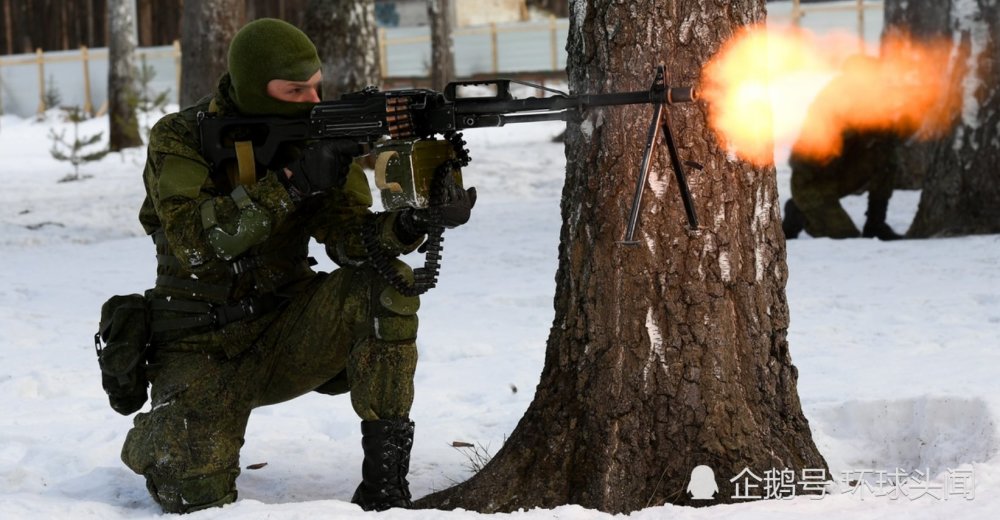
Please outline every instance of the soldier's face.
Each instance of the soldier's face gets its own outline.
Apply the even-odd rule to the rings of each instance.
[[[280,79],[275,79],[268,82],[266,89],[268,95],[273,98],[283,101],[299,103],[317,103],[320,101],[319,90],[322,79],[322,71],[318,71],[306,81],[295,81]]]

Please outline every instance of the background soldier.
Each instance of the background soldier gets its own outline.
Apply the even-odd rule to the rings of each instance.
[[[121,451],[124,463],[146,478],[149,491],[166,512],[189,512],[235,501],[240,449],[251,409],[316,391],[329,394],[350,393],[352,404],[362,421],[364,459],[361,482],[352,500],[367,510],[411,506],[407,475],[414,428],[408,416],[413,397],[418,299],[401,295],[368,265],[362,235],[373,232],[381,247],[395,255],[414,251],[431,225],[454,227],[468,221],[476,191],[453,190],[449,202],[429,210],[371,213],[372,195],[363,170],[351,161],[358,148],[353,142],[304,143],[284,151],[271,165],[244,160],[215,169],[201,156],[197,114],[304,116],[319,99],[320,63],[314,46],[300,30],[279,20],[263,19],[247,24],[234,38],[229,49],[229,72],[220,79],[217,92],[189,108],[163,118],[151,132],[144,178],[147,193],[139,219],[155,242],[158,264],[156,286],[148,293],[154,342],[147,372],[152,383],[152,410],[138,415]],[[317,239],[340,268],[331,273],[314,273],[308,253],[309,238]],[[397,271],[412,279],[412,270],[396,259]],[[249,136],[232,135],[237,144]]]
[[[879,125],[870,127],[846,126],[842,122],[856,117],[855,113],[866,109],[853,98],[866,90],[862,82],[869,82],[878,77],[880,64],[877,59],[865,56],[854,56],[845,64],[844,72],[821,91],[811,106],[801,134],[793,147],[789,162],[791,169],[791,197],[785,205],[783,228],[786,239],[796,238],[803,229],[813,237],[854,238],[859,236],[889,240],[902,238],[886,224],[887,208],[893,191],[895,175],[900,166],[896,152],[900,141],[915,132],[916,126],[900,120],[881,121]],[[868,191],[867,219],[861,233],[840,204],[840,199],[865,189]],[[840,143],[840,150],[834,155],[826,153],[831,141]]]

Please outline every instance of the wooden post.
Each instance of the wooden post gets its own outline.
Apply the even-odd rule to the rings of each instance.
[[[558,32],[556,19],[554,15],[550,15],[549,19],[550,39],[551,61],[551,69],[554,71],[559,70],[558,61]]]
[[[92,97],[89,72],[89,52],[87,46],[84,45],[80,47],[83,69],[83,75],[84,97],[83,111],[89,116],[93,116],[93,110]]]
[[[45,96],[45,88],[46,90],[44,74],[44,55],[41,48],[36,48],[36,56],[39,74],[39,100],[38,115],[43,115],[46,109]]]
[[[497,27],[495,22],[491,22],[490,25],[491,45],[492,63],[492,71],[495,75],[499,70],[498,32]]]
[[[864,53],[866,45],[865,44],[865,29],[864,25],[865,17],[864,13],[865,9],[864,0],[857,0],[858,28],[858,32],[861,48],[861,52]]]
[[[800,0],[793,0],[792,5],[792,11],[791,15],[792,21],[793,26],[797,28],[800,27],[800,21],[803,15],[800,4]]]
[[[176,88],[176,97],[178,105],[180,105],[180,101],[182,80],[181,51],[180,40],[175,40],[173,44],[175,64]]]
[[[387,77],[388,79],[388,70],[387,34],[385,28],[380,27],[378,30],[378,45],[379,53],[380,75],[384,82]]]

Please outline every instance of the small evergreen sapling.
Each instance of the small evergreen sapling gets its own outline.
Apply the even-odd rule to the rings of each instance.
[[[103,132],[80,137],[79,125],[85,118],[82,110],[78,107],[64,108],[66,115],[66,120],[73,124],[73,137],[71,141],[65,137],[66,131],[65,129],[57,133],[54,129],[50,129],[49,137],[52,141],[52,147],[50,153],[52,157],[60,161],[69,161],[73,166],[74,172],[65,176],[58,182],[65,182],[79,180],[90,176],[81,177],[79,171],[80,165],[85,163],[100,160],[110,152],[106,147],[90,152],[103,138]]]
[[[129,103],[133,105],[135,109],[143,114],[143,120],[142,129],[147,141],[151,127],[150,120],[150,113],[157,110],[162,114],[166,114],[166,107],[170,90],[158,92],[153,91],[151,86],[156,74],[155,68],[149,65],[145,55],[141,55],[141,64],[137,71],[136,78],[137,87],[133,96],[129,99]]]

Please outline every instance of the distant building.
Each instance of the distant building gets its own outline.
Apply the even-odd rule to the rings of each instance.
[[[528,19],[528,11],[525,0],[452,0],[455,22],[458,27],[465,27],[495,23],[522,21]],[[377,23],[385,27],[409,27],[429,25],[426,0],[376,0],[375,5]]]

